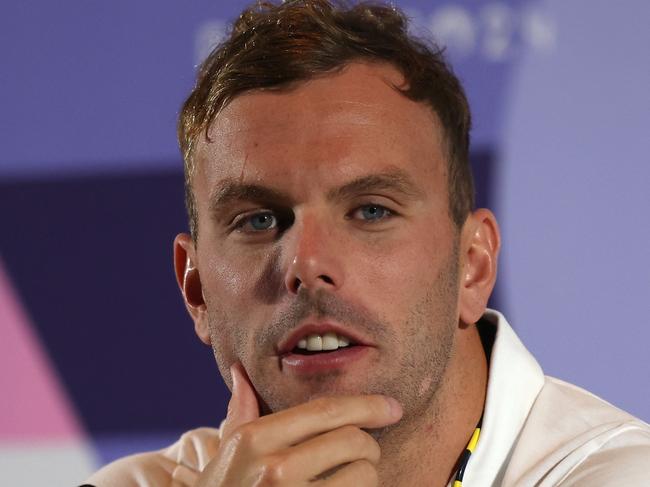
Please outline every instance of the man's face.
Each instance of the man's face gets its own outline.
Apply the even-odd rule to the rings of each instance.
[[[450,355],[454,352],[458,315],[458,234],[449,216],[445,152],[441,125],[427,106],[409,100],[393,88],[403,84],[403,76],[391,66],[360,64],[349,65],[344,71],[298,85],[288,92],[252,92],[236,97],[217,118],[210,130],[210,141],[200,140],[195,153],[197,169],[192,182],[197,204],[199,234],[194,257],[206,311],[197,321],[198,334],[212,344],[222,375],[228,380],[228,366],[241,360],[267,412],[280,410],[324,394],[386,393],[401,402],[407,415],[415,415],[430,403],[443,378]],[[309,334],[323,336],[328,330],[353,340],[350,346],[333,351],[309,352],[292,346]]]

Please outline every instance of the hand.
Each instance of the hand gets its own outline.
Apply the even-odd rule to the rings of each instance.
[[[216,455],[202,472],[196,487],[302,486],[312,484],[324,487],[347,486],[376,486],[378,481],[376,468],[380,455],[379,445],[363,428],[380,428],[397,422],[403,414],[400,405],[393,399],[379,395],[324,397],[263,417],[259,417],[259,408],[254,390],[241,364],[231,366],[233,387],[226,420],[223,426],[221,443]],[[332,470],[332,474],[323,479],[322,474]]]

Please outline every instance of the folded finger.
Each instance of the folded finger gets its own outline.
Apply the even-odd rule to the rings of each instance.
[[[245,436],[247,442],[252,443],[259,453],[277,451],[301,443],[313,437],[348,425],[360,428],[379,428],[395,423],[400,419],[402,412],[400,405],[393,399],[380,395],[367,395],[363,396],[341,396],[321,398],[266,416],[244,426],[238,433]]]
[[[361,487],[374,487],[378,486],[378,473],[375,465],[366,460],[358,460],[347,465],[338,470],[332,475],[324,479],[316,481],[312,484],[316,487],[346,487],[350,486]]]
[[[361,460],[365,460],[374,465],[379,462],[380,450],[378,443],[369,434],[354,426],[345,426],[335,430],[324,433],[273,455],[270,464],[283,473],[283,480],[295,485],[317,478],[336,467]]]

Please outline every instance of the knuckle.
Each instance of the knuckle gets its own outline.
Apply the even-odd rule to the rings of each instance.
[[[271,456],[266,458],[260,468],[259,472],[260,472],[256,486],[263,487],[261,486],[267,487],[279,485],[286,481],[287,474],[286,463],[283,457],[276,456]]]
[[[376,444],[376,442],[371,435],[359,428],[355,427],[353,432],[356,443],[360,446]]]
[[[235,447],[237,449],[249,450],[253,450],[255,446],[257,433],[255,428],[249,424],[245,424],[238,427],[234,430],[229,440]]]
[[[379,445],[376,440],[369,435],[364,433],[365,438],[364,443],[364,448],[366,449],[368,458],[371,462],[377,463],[381,456],[381,449]]]
[[[351,425],[343,425],[338,429],[340,433],[344,436],[347,441],[353,441],[358,440],[359,433],[364,433],[357,426]]]
[[[341,428],[346,441],[353,448],[362,451],[367,451],[372,454],[373,457],[378,456],[380,451],[380,447],[374,438],[369,434],[356,426],[346,425]]]
[[[359,477],[364,479],[367,485],[376,485],[378,481],[378,474],[376,469],[372,463],[364,459],[354,462],[355,468],[357,471]]]

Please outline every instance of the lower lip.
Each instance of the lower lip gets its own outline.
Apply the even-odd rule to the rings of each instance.
[[[281,360],[283,368],[300,374],[313,374],[326,372],[343,368],[361,359],[369,351],[370,347],[357,345],[322,354],[306,355],[292,353],[282,356]]]

